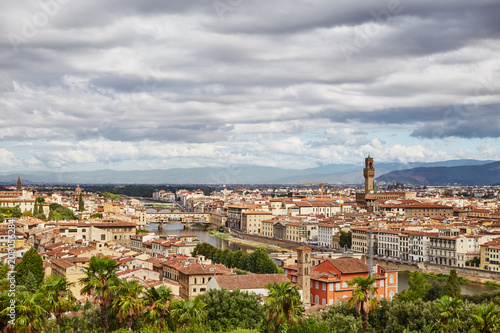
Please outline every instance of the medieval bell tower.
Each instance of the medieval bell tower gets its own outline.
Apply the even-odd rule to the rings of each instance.
[[[310,284],[311,258],[311,248],[304,246],[296,248],[297,254],[297,262],[298,266],[297,279],[297,285],[301,287],[302,291],[302,301],[305,306],[310,306],[311,302],[310,301],[311,286]]]
[[[373,166],[373,159],[369,154],[365,161],[364,175],[365,181],[365,195],[369,194],[370,193],[374,190],[374,180],[375,170]]]

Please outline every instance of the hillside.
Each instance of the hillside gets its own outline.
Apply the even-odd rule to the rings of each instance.
[[[492,185],[500,182],[500,161],[481,165],[466,165],[447,167],[421,167],[403,170],[396,170],[380,176],[375,179],[379,184],[401,182],[407,185],[423,186],[426,185]]]
[[[18,177],[22,178],[23,184],[297,184],[303,181],[320,181],[332,184],[360,184],[364,182],[363,173],[364,164],[329,164],[313,168],[303,169],[297,169],[246,165],[226,167],[208,167],[121,171],[109,170],[84,171],[80,172],[34,172],[0,173],[0,185],[12,185],[16,183]],[[454,160],[441,162],[404,164],[400,163],[375,163],[376,175],[382,175],[397,170],[407,169],[411,167],[443,167],[485,164],[492,161],[464,160]]]

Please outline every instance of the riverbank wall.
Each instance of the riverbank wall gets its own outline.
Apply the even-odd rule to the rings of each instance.
[[[244,233],[229,229],[228,233],[233,237],[253,242],[260,243],[264,245],[272,246],[276,246],[282,248],[287,249],[294,252],[296,248],[301,246],[302,244],[300,243],[272,238],[267,237],[263,236]]]
[[[457,275],[465,278],[473,282],[484,283],[490,281],[500,283],[500,272],[496,272],[481,270],[476,268],[464,267],[457,267],[433,264],[424,262],[418,263],[412,263],[401,261],[387,259],[383,259],[374,257],[373,262],[392,268],[400,270],[406,270],[412,272],[417,270],[424,273],[438,274],[440,273],[449,275],[451,270],[455,268]]]

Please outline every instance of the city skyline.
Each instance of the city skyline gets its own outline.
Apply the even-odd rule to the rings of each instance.
[[[459,159],[500,160],[500,61],[498,57],[500,24],[496,17],[500,4],[494,1],[424,1],[336,2],[303,0],[294,2],[227,0],[156,3],[137,3],[133,1],[83,2],[57,0],[24,3],[9,0],[0,3],[0,83],[0,106],[3,112],[0,127],[0,160],[3,172],[23,171],[137,170],[236,165],[256,165],[303,169],[328,164],[360,164],[369,153],[379,162],[429,162]]]

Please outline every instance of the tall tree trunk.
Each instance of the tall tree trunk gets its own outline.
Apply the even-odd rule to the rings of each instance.
[[[368,328],[368,313],[363,310],[363,308],[361,308],[361,321],[363,324],[363,333],[366,333],[366,331]]]
[[[364,311],[362,311],[361,314],[362,319],[362,323],[363,333],[366,333],[367,331],[368,318],[368,314]]]
[[[56,313],[56,318],[57,328],[57,332],[60,332],[61,316],[61,314],[60,313]]]
[[[129,330],[130,331],[132,331],[132,316],[128,315],[127,318],[127,322]]]
[[[106,305],[101,302],[100,306],[101,310],[101,317],[103,333],[107,333],[108,328],[108,324],[107,309]]]

